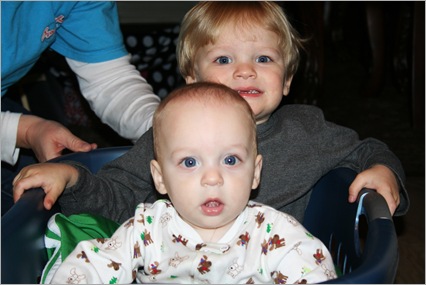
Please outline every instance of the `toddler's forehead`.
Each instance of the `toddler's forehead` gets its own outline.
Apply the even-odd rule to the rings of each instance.
[[[229,22],[223,24],[219,27],[217,27],[216,33],[213,33],[211,41],[214,43],[222,35],[226,34],[231,35],[235,35],[236,37],[251,38],[253,41],[258,36],[265,32],[273,32],[268,29],[261,23],[255,23],[257,22],[247,24],[240,22],[227,21]]]

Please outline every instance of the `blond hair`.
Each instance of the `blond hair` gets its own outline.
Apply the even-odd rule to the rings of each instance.
[[[297,70],[303,41],[288,20],[284,12],[280,6],[274,2],[260,1],[229,2],[221,1],[208,1],[204,2],[200,2],[187,12],[182,22],[176,51],[179,70],[184,78],[188,76],[194,76],[194,60],[198,49],[210,43],[214,44],[219,35],[227,25],[231,24],[236,28],[244,29],[246,27],[260,26],[276,34],[281,53],[285,63],[286,70],[284,79],[286,80],[295,74]]]
[[[253,150],[256,154],[257,152],[256,120],[251,108],[247,101],[238,94],[238,92],[222,84],[209,82],[198,82],[196,83],[188,84],[176,89],[163,99],[154,113],[153,122],[153,131],[154,153],[156,159],[158,159],[160,154],[158,141],[161,133],[163,119],[168,116],[167,110],[170,105],[192,101],[200,102],[207,105],[225,106],[233,106],[234,108],[242,110],[247,116],[247,121],[251,130],[250,132],[253,145]],[[184,108],[183,111],[187,111]]]

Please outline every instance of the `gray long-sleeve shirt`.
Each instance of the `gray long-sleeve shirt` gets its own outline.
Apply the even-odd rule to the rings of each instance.
[[[274,112],[268,121],[258,126],[258,148],[264,159],[260,186],[253,193],[251,199],[271,206],[281,211],[291,214],[301,222],[313,186],[321,177],[334,168],[342,166],[360,172],[376,164],[383,164],[393,170],[400,184],[401,202],[395,215],[402,215],[408,211],[409,199],[404,185],[405,175],[400,161],[388,148],[384,143],[372,138],[360,140],[356,131],[326,121],[321,110],[315,106],[305,105],[285,105]],[[150,172],[150,162],[154,157],[153,148],[152,129],[149,129],[128,152],[121,157],[107,164],[95,175],[79,164],[70,162],[79,169],[79,179],[73,187],[66,189],[59,200],[63,213],[70,214],[85,212],[103,215],[120,223],[133,215],[136,205],[141,202],[152,202],[159,197],[155,189]]]

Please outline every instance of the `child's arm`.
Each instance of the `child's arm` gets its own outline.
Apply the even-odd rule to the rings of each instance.
[[[399,186],[396,178],[392,170],[387,167],[383,165],[375,165],[370,168],[359,173],[354,180],[351,185],[349,189],[349,202],[355,202],[357,198],[359,192],[364,188],[369,188],[374,189],[385,198],[389,208],[392,215],[395,213],[396,209],[400,203]]]
[[[66,189],[59,199],[61,210],[65,215],[69,215],[83,212],[101,215],[119,223],[123,222],[133,215],[135,207],[141,202],[154,202],[157,197],[157,193],[153,184],[150,169],[150,162],[154,157],[153,151],[152,132],[148,131],[141,138],[129,151],[118,158],[105,164],[95,175],[82,164],[70,161],[65,163],[72,165],[78,169],[79,175],[78,180],[75,185]]]
[[[339,153],[338,150],[344,150],[337,157],[341,156],[341,160],[336,167],[340,166],[352,168],[358,173],[349,190],[348,197],[348,201],[352,202],[356,200],[357,195],[362,188],[370,188],[375,190],[382,195],[385,199],[392,215],[396,214],[400,215],[405,214],[409,206],[408,194],[404,186],[405,180],[405,174],[401,162],[395,154],[390,150],[386,144],[379,140],[372,138],[368,138],[360,140],[358,134],[353,130],[325,121],[317,120],[316,130],[320,136],[318,140],[323,144],[330,145],[329,151]],[[347,155],[343,153],[350,151]],[[320,118],[324,119],[323,114]]]
[[[318,179],[317,175],[323,176],[332,169],[340,167],[347,167],[361,174],[362,180],[348,195],[356,195],[357,191],[361,190],[361,184],[365,184],[367,177],[363,177],[366,170],[371,181],[375,181],[381,188],[376,190],[385,197],[390,209],[396,215],[404,215],[409,209],[409,199],[405,184],[405,173],[401,162],[385,143],[373,138],[360,139],[356,131],[325,120],[324,115],[321,110],[313,106],[289,106],[281,109],[286,112],[281,111],[276,113],[281,121],[291,123],[283,134],[290,132],[292,140],[288,141],[284,136],[278,137],[287,143],[279,145],[286,145],[287,149],[292,150],[291,154],[287,152],[287,156],[292,155],[296,162],[293,166],[286,165],[289,170],[283,171],[288,184],[293,185],[304,182],[304,186],[299,188],[311,188]],[[386,179],[382,178],[383,173],[374,170],[377,165],[385,166],[392,171],[392,175],[385,174]],[[386,190],[383,183],[377,181],[384,181],[388,185],[397,185],[397,189],[390,187]],[[290,197],[298,198],[301,196],[293,192]],[[395,199],[391,200],[390,193],[394,193]],[[285,155],[281,157],[289,161]],[[397,184],[392,182],[395,177]]]
[[[44,199],[44,207],[49,211],[67,186],[68,187],[74,185],[78,178],[78,173],[77,169],[70,165],[58,163],[40,163],[24,167],[13,180],[13,194],[15,203],[19,199],[26,190],[39,187],[43,188],[46,195]]]

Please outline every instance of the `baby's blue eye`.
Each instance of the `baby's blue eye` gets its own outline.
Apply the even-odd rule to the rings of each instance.
[[[224,160],[224,163],[227,165],[231,165],[231,166],[236,164],[238,162],[238,158],[234,156],[230,155],[231,156],[227,156]]]
[[[190,168],[196,166],[197,162],[195,158],[189,157],[187,158],[185,158],[182,162],[185,167]]]
[[[256,61],[260,63],[266,63],[272,61],[270,57],[266,56],[260,56]]]
[[[221,56],[219,57],[214,61],[220,64],[226,64],[231,63],[231,59],[229,57],[223,56]]]

